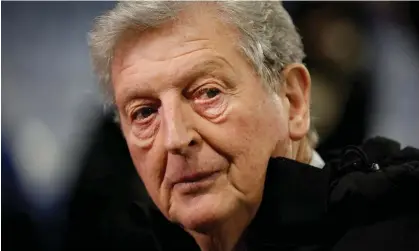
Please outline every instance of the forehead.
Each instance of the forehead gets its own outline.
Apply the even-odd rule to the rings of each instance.
[[[238,52],[236,44],[237,38],[237,33],[231,26],[221,22],[217,17],[218,11],[212,6],[208,4],[192,4],[179,14],[176,20],[166,23],[157,28],[146,30],[140,34],[131,33],[117,46],[112,65],[112,81],[115,88],[123,86],[125,84],[119,84],[115,87],[115,83],[141,82],[147,80],[154,82],[164,82],[162,78],[157,81],[149,79],[156,77],[164,78],[165,77],[177,77],[184,71],[193,67],[194,64],[202,63],[206,57],[209,61],[217,59],[225,62],[230,65],[237,65],[240,55]],[[131,82],[126,80],[131,78]]]
[[[170,20],[163,24],[155,28],[149,28],[142,32],[131,31],[126,32],[116,47],[113,63],[126,63],[133,59],[138,59],[138,56],[145,59],[150,59],[156,61],[163,61],[166,59],[175,58],[185,53],[191,52],[205,47],[215,49],[220,49],[224,48],[227,50],[236,45],[238,34],[232,26],[225,23],[220,20],[220,13],[216,8],[215,3],[191,3],[182,10],[174,20]]]

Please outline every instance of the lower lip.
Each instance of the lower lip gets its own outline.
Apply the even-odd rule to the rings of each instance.
[[[187,182],[183,182],[175,184],[173,188],[177,190],[182,193],[187,194],[201,192],[209,188],[219,176],[220,172],[215,172],[210,175],[206,177],[196,181]]]

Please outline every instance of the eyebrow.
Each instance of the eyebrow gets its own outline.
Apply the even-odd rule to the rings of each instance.
[[[209,59],[201,62],[195,65],[189,70],[183,74],[180,78],[171,83],[172,86],[178,86],[183,83],[188,82],[188,84],[193,81],[202,76],[212,74],[216,70],[221,68],[225,68],[226,64],[232,71],[234,69],[228,61],[221,57],[214,57],[216,58]],[[136,99],[143,98],[143,96],[138,93],[138,88],[135,86],[133,86],[128,88],[123,92],[127,93],[122,99],[122,106],[124,107],[131,102]],[[146,84],[149,85],[149,83]]]

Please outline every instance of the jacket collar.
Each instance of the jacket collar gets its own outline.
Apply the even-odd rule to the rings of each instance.
[[[264,193],[262,202],[257,214],[248,228],[246,237],[252,249],[261,250],[266,249],[270,247],[281,248],[291,247],[304,244],[309,244],[318,242],[324,237],[322,231],[325,227],[325,219],[328,201],[329,177],[329,168],[325,167],[321,169],[289,159],[283,158],[270,159],[267,171]]]
[[[263,198],[258,212],[250,225],[245,232],[244,239],[250,250],[260,250],[272,248],[283,248],[318,242],[324,233],[319,230],[324,229],[323,224],[328,201],[329,173],[327,166],[321,169],[286,158],[275,158],[270,160],[268,165]],[[152,230],[161,250],[199,250],[195,242],[181,227],[166,220],[150,200],[144,208],[144,202],[135,202],[137,209],[143,210],[142,214],[150,220]]]

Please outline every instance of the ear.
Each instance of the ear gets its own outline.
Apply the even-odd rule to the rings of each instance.
[[[285,82],[283,87],[285,96],[288,100],[289,104],[289,135],[292,140],[296,141],[301,139],[308,133],[310,126],[310,102],[311,80],[310,75],[306,67],[302,64],[297,63],[289,65],[284,69],[282,73]]]

